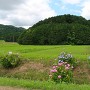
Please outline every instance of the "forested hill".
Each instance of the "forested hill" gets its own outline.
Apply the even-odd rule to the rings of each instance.
[[[86,25],[90,25],[90,20],[87,21],[86,19],[81,16],[77,16],[68,14],[67,15],[63,15],[47,18],[49,19],[42,20],[32,26],[32,28],[34,28],[40,25],[45,24],[58,23],[56,24],[64,23],[62,24],[67,23],[67,24],[76,23]]]
[[[53,17],[40,21],[34,25],[26,31],[20,35],[18,42],[20,44],[26,44],[41,45],[55,45],[68,44],[83,45],[90,45],[90,20],[86,20],[86,19],[80,16],[73,15],[67,14],[69,15],[62,15]]]
[[[10,42],[16,42],[18,38],[23,31],[25,31],[25,29],[20,27],[20,28],[10,25],[6,25],[0,24],[0,40],[4,40]]]

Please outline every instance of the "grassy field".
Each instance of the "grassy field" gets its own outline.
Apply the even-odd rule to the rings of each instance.
[[[3,41],[0,41],[0,56],[5,55],[10,51],[14,52],[15,53],[19,53],[22,57],[24,61],[28,59],[31,62],[28,62],[28,61],[16,68],[11,70],[6,70],[2,68],[0,68],[0,85],[3,86],[13,86],[27,88],[30,90],[77,90],[90,90],[90,86],[85,84],[84,85],[84,81],[89,79],[86,77],[90,77],[90,75],[89,73],[87,74],[90,68],[90,66],[88,70],[87,71],[86,68],[87,68],[85,63],[85,65],[81,63],[81,65],[78,69],[82,68],[79,74],[80,74],[77,79],[77,82],[81,80],[83,80],[79,83],[83,82],[83,84],[79,85],[80,84],[55,84],[55,83],[51,81],[47,81],[49,80],[48,76],[49,74],[48,72],[53,63],[60,53],[64,51],[72,54],[76,59],[82,61],[80,62],[87,61],[88,57],[89,55],[90,57],[90,49],[89,51],[90,46],[88,45],[81,45],[77,46],[73,45],[43,45],[45,46],[39,45],[19,45],[16,43],[11,43],[9,42],[7,43]],[[84,68],[85,68],[86,71],[83,72]],[[84,76],[84,77],[82,76],[83,74]],[[89,80],[88,82],[90,82]],[[15,79],[16,78],[18,79]],[[87,81],[86,82],[87,84]]]
[[[64,51],[70,53],[76,58],[82,60],[86,60],[87,58],[90,54],[90,49],[89,51],[90,46],[89,45],[85,46],[87,45],[82,46],[84,45],[76,46],[72,45],[74,46],[68,45],[51,45],[53,46],[47,45],[43,45],[45,46],[39,45],[19,45],[16,43],[7,43],[3,41],[1,41],[0,44],[0,55],[4,55],[10,51],[17,53],[18,53],[24,57],[24,58],[28,58],[34,60],[42,60],[40,59],[45,60],[54,60],[56,57],[57,59],[57,57],[60,53]]]

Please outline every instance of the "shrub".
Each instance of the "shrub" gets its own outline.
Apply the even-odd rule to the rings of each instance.
[[[20,64],[20,59],[19,55],[11,52],[8,53],[8,54],[2,57],[1,58],[1,63],[4,68],[13,68]]]
[[[59,64],[61,62],[66,62],[74,66],[75,67],[77,62],[73,56],[72,55],[72,54],[64,52],[60,52],[62,53],[58,56],[58,60]]]
[[[54,65],[51,70],[50,72],[50,76],[52,80],[56,82],[56,83],[67,82],[67,83],[72,82],[73,72],[72,73],[73,67],[74,66],[72,66],[66,62],[61,62],[59,63],[57,64],[59,65]]]
[[[58,82],[62,83],[60,82],[68,82],[66,83],[72,82],[73,74],[73,69],[75,68],[76,64],[75,58],[70,54],[66,53],[67,52],[62,52],[58,57],[58,64],[55,64],[52,68],[50,72],[50,78],[54,81],[58,83]]]

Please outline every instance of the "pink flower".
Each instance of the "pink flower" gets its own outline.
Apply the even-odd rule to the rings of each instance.
[[[51,72],[55,71],[53,70],[49,71]]]
[[[66,64],[65,67],[70,67],[70,64]]]
[[[53,66],[53,69],[56,69],[56,66]]]
[[[56,68],[55,70],[54,68],[54,72],[57,72]]]
[[[70,64],[67,64],[68,67],[70,67]]]
[[[54,69],[50,71],[53,72],[53,73],[58,71],[55,69]]]
[[[71,69],[69,67],[65,67],[66,70]]]
[[[61,75],[58,75],[59,80],[61,77]]]
[[[58,63],[58,66],[62,66],[64,64],[62,63]]]

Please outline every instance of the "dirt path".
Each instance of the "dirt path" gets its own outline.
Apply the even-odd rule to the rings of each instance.
[[[5,86],[0,86],[0,90],[26,90],[26,89],[13,87]]]

